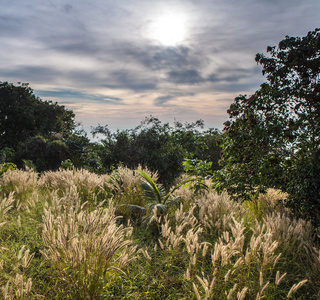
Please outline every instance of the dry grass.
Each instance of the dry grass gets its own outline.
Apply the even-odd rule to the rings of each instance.
[[[38,181],[38,174],[30,170],[9,170],[3,174],[0,178],[1,194],[4,195],[8,195],[13,191],[16,199],[22,204],[26,202],[30,197],[33,192],[37,187]]]
[[[67,193],[71,188],[76,187],[77,190],[83,202],[88,201],[93,201],[98,198],[101,199],[105,198],[107,193],[106,187],[106,183],[108,180],[108,175],[98,175],[90,172],[84,169],[76,170],[77,169],[71,170],[59,169],[61,170],[55,172],[49,171],[41,175],[41,176],[38,182],[39,186],[43,188],[46,191],[53,191],[57,192],[60,197]]]
[[[199,197],[195,202],[196,204],[186,212],[182,206],[176,211],[173,220],[166,215],[163,220],[157,220],[161,226],[161,238],[157,243],[161,247],[154,247],[158,251],[164,251],[167,262],[170,257],[180,261],[180,266],[184,266],[184,277],[191,285],[196,299],[264,299],[274,299],[278,297],[292,297],[304,284],[315,279],[319,274],[320,266],[316,258],[320,254],[313,249],[312,229],[311,224],[303,220],[290,219],[287,215],[279,213],[266,214],[264,220],[254,219],[254,212],[247,211],[242,204],[233,202],[226,194],[219,195],[212,192]],[[317,274],[311,274],[311,265],[318,268]],[[265,197],[264,201],[275,201],[274,197],[269,198]],[[292,286],[288,286],[289,282],[295,282]],[[253,214],[253,216],[246,218],[247,214]],[[309,272],[305,269],[307,263]],[[154,256],[149,251],[148,255]],[[289,256],[291,261],[286,261]],[[247,220],[253,220],[249,224]],[[210,264],[207,263],[210,256]]]
[[[27,268],[29,267],[32,260],[35,254],[30,254],[30,250],[25,248],[23,245],[18,254],[15,254],[17,261],[15,267],[15,277],[8,280],[6,285],[2,286],[2,293],[3,299],[7,300],[20,299],[29,299],[34,298],[31,294],[32,282],[32,278],[27,278],[26,273]],[[1,271],[3,271],[3,262],[1,265]]]
[[[127,204],[138,205],[144,207],[146,203],[145,195],[143,190],[140,186],[141,182],[141,177],[133,170],[129,169],[125,167],[120,167],[116,170],[114,170],[110,176],[108,183],[109,188],[112,193],[114,197],[114,202],[116,205]],[[147,173],[155,182],[158,177],[158,175],[149,171],[146,167],[143,171]],[[142,170],[141,166],[137,170]]]
[[[114,215],[114,209],[111,204],[109,208],[104,208],[100,204],[92,211],[86,210],[86,203],[82,204],[80,198],[73,195],[74,197],[66,197],[60,201],[58,198],[53,206],[54,210],[49,209],[44,211],[43,220],[43,240],[46,248],[41,251],[46,260],[52,261],[57,271],[57,279],[66,284],[71,294],[77,297],[81,295],[86,298],[93,299],[100,296],[104,286],[108,280],[106,278],[107,274],[114,270],[122,272],[122,269],[134,258],[134,254],[136,247],[131,246],[131,242],[127,238],[132,234],[132,228],[129,227],[125,228],[116,224],[117,219]]]
[[[211,190],[195,195],[192,190],[182,187],[174,192],[183,199],[179,208],[172,207],[167,213],[159,214],[154,210],[152,227],[137,223],[120,225],[119,218],[115,216],[115,209],[122,204],[132,204],[144,206],[146,200],[140,187],[141,177],[126,168],[120,168],[111,175],[99,176],[83,170],[63,170],[45,173],[41,177],[30,171],[10,171],[1,176],[0,217],[0,284],[4,299],[32,299],[43,296],[48,299],[240,299],[315,299],[320,296],[320,248],[314,240],[314,230],[309,222],[292,218],[289,211],[283,209],[280,200],[283,196],[276,191],[271,190],[254,203],[238,203],[231,200],[227,194],[218,194]],[[156,182],[157,175],[149,173]]]

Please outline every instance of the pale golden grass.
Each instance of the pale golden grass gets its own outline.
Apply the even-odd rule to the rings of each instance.
[[[199,242],[199,236],[202,230],[198,224],[199,222],[193,214],[193,212],[196,207],[195,204],[186,214],[183,210],[183,205],[181,204],[179,209],[175,213],[175,225],[173,228],[171,224],[173,222],[169,220],[168,215],[164,216],[163,221],[160,219],[163,217],[157,217],[156,210],[154,210],[154,217],[157,222],[161,225],[161,235],[164,241],[164,244],[160,238],[159,240],[159,244],[162,250],[180,252],[182,243],[185,247],[185,249],[189,255],[191,264],[196,264],[196,257],[200,250],[203,246],[203,244]]]
[[[38,174],[30,170],[22,171],[24,170],[9,170],[3,174],[0,178],[0,186],[2,186],[2,192],[8,195],[11,191],[15,193],[15,198],[22,202],[26,201],[30,196],[31,193],[36,189],[37,185]]]
[[[69,170],[61,169],[58,171],[49,171],[42,174],[38,182],[38,185],[46,190],[53,191],[57,191],[60,196],[63,196],[72,186],[76,187],[80,195],[84,201],[92,199],[98,197],[101,193],[104,198],[106,195],[106,183],[108,180],[108,175],[98,175],[90,172],[84,169],[76,170],[78,169]]]
[[[273,213],[265,216],[265,223],[267,227],[268,232],[272,233],[272,238],[280,243],[282,251],[285,252],[291,250],[293,246],[298,254],[303,247],[309,247],[313,239],[313,228],[310,222],[302,219],[294,219],[280,213]]]
[[[279,210],[282,212],[289,211],[282,205],[282,200],[285,200],[288,196],[288,195],[280,190],[279,190],[271,188],[267,190],[266,194],[260,194],[258,198],[260,202],[261,208],[265,214],[273,213],[275,211]]]
[[[17,259],[17,264],[15,267],[15,277],[8,280],[6,285],[2,287],[2,293],[3,299],[7,300],[20,299],[31,299],[32,280],[31,278],[27,278],[26,274],[26,270],[29,266],[35,254],[30,254],[30,250],[25,248],[23,245],[18,254],[16,255]],[[3,264],[1,264],[1,271],[3,271]]]
[[[160,250],[155,244],[154,251],[164,251],[167,261],[171,255],[177,257],[181,260],[186,260],[184,279],[191,283],[196,299],[248,299],[262,299],[271,295],[277,288],[279,293],[287,283],[288,274],[283,268],[288,266],[282,259],[284,251],[288,257],[305,255],[313,251],[313,255],[318,254],[307,245],[312,245],[311,226],[307,221],[291,219],[286,215],[280,213],[266,214],[265,219],[260,220],[245,216],[252,213],[241,204],[233,202],[226,193],[219,195],[212,191],[197,198],[194,205],[186,211],[182,204],[173,217],[164,216],[156,218],[161,228],[161,237],[158,242]],[[305,278],[303,280],[293,285],[287,296],[291,296],[309,280]],[[211,267],[207,263],[208,254],[211,259]],[[249,273],[253,280],[248,280]],[[303,276],[308,276],[305,271]]]
[[[114,197],[114,203],[117,205],[125,204],[129,204],[138,205],[144,207],[146,204],[145,194],[141,186],[141,176],[134,171],[125,167],[120,167],[113,171],[109,178],[108,182],[108,186]],[[158,177],[157,173],[153,173],[146,168],[139,166],[138,169],[143,171],[149,175],[156,183]]]
[[[41,252],[47,260],[52,262],[58,272],[57,277],[58,279],[67,283],[71,294],[75,291],[84,297],[92,299],[99,296],[107,279],[107,274],[112,272],[112,270],[123,272],[123,268],[134,258],[134,253],[136,249],[128,238],[132,232],[132,227],[123,228],[116,223],[117,219],[114,215],[114,209],[112,205],[107,208],[103,208],[102,204],[97,206],[95,210],[90,211],[86,209],[86,203],[81,204],[79,197],[73,193],[74,199],[69,194],[69,197],[60,198],[56,196],[51,207],[45,210],[43,217],[43,239],[46,249]]]
[[[10,211],[13,207],[13,205],[15,200],[13,196],[14,193],[12,192],[11,191],[7,197],[2,197],[2,199],[0,195],[0,227],[4,225],[6,222],[4,221],[6,216],[9,210]]]
[[[161,270],[172,274],[173,269],[181,285],[197,299],[277,299],[294,298],[299,289],[311,284],[317,286],[320,274],[320,251],[313,240],[313,228],[309,222],[292,218],[278,201],[283,197],[274,189],[259,198],[259,207],[233,202],[226,193],[218,194],[211,190],[195,195],[192,190],[182,187],[175,191],[175,195],[180,195],[183,200],[179,208],[170,210],[168,214],[159,215],[154,209],[155,226],[158,230],[157,242],[140,247],[139,253],[143,254],[146,271],[151,264],[161,265]],[[42,217],[37,226],[42,226],[42,238],[45,247],[40,249],[43,257],[51,267],[49,276],[57,287],[56,295],[87,299],[99,298],[112,284],[119,274],[125,271],[130,261],[134,259],[137,252],[131,241],[133,230],[129,223],[125,227],[118,225],[118,219],[115,215],[115,208],[119,203],[145,205],[145,198],[140,186],[141,177],[133,171],[126,168],[120,168],[111,175],[99,176],[83,170],[61,170],[57,172],[46,172],[37,182],[37,176],[32,171],[8,171],[1,179],[5,194],[0,199],[0,222],[8,222],[12,211],[18,211],[15,228],[22,229],[25,221],[32,217],[35,211]],[[34,255],[23,246],[17,255],[17,267],[8,280],[2,282],[2,291],[4,299],[31,299],[32,279],[25,274]],[[111,196],[107,202],[100,200],[103,195]],[[136,295],[143,296],[143,292],[135,291]],[[149,173],[156,182],[157,176]],[[4,265],[4,261],[0,262],[0,270]],[[25,180],[30,183],[30,188],[25,184]],[[148,273],[147,277],[157,276]]]
[[[174,197],[177,197],[181,199],[184,204],[185,208],[188,205],[193,205],[195,194],[193,190],[188,187],[189,188],[185,188],[183,185],[178,189],[176,189],[173,193]],[[176,180],[176,184],[178,185],[183,183],[187,181],[187,180],[191,178],[186,174],[185,174],[180,177],[180,178]]]
[[[307,280],[303,280],[298,283],[293,285],[287,295],[288,298],[292,297],[295,292],[306,283],[309,281]]]
[[[243,206],[239,203],[230,200],[229,196],[225,193],[219,194],[213,191],[209,193],[196,198],[195,202],[199,208],[199,219],[202,225],[208,234],[217,237],[221,235],[224,231],[229,230],[232,223],[232,219],[236,216],[240,219],[244,214],[244,210]]]

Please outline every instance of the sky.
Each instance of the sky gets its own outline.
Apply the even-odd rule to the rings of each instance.
[[[228,117],[226,111],[238,94],[253,94],[265,80],[261,73],[261,67],[254,61],[256,53],[266,53],[267,46],[274,46],[286,36],[303,36],[320,26],[320,0],[160,0],[0,0],[0,81],[29,83],[35,94],[43,100],[56,101],[75,113],[77,122],[89,133],[91,126],[108,125],[110,130],[135,128],[146,117],[151,115],[171,124],[175,121],[192,122],[200,119],[204,120],[205,128],[221,128]]]

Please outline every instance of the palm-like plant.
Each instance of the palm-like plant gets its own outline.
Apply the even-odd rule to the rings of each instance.
[[[179,200],[178,196],[174,198],[172,193],[182,185],[177,185],[174,189],[167,193],[165,189],[161,184],[156,184],[152,178],[148,174],[142,170],[137,170],[136,173],[143,177],[141,187],[144,191],[148,202],[147,207],[150,211],[156,210],[157,212],[162,213],[166,212],[168,210],[168,206],[172,204],[177,204]]]
[[[132,219],[140,220],[143,218],[148,221],[148,224],[152,223],[155,217],[164,214],[168,211],[169,207],[174,205],[178,206],[180,202],[180,196],[174,196],[173,192],[182,186],[188,187],[192,182],[201,183],[202,177],[193,177],[186,180],[177,185],[172,189],[170,191],[166,191],[163,185],[157,183],[144,171],[139,169],[134,172],[142,177],[142,182],[140,185],[144,192],[147,202],[146,206],[144,207],[138,205],[130,204],[123,204],[119,206],[117,211],[121,215],[129,217]],[[202,187],[207,187],[204,183]]]
[[[140,186],[144,192],[147,202],[146,206],[144,207],[138,205],[128,204],[123,204],[118,207],[118,213],[129,216],[136,219],[140,219],[145,216],[149,223],[152,221],[153,217],[148,218],[151,214],[152,216],[155,209],[158,216],[167,212],[170,205],[177,204],[179,203],[179,197],[174,197],[172,193],[183,184],[178,185],[172,190],[168,193],[165,189],[161,184],[156,184],[154,180],[143,170],[135,170],[135,173],[142,177],[142,181]]]

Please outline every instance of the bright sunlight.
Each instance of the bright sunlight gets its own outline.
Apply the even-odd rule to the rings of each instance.
[[[150,28],[150,37],[155,40],[156,40],[162,44],[168,46],[174,46],[180,43],[185,39],[186,29],[186,23],[185,18],[182,14],[168,14],[160,17],[154,20]]]

